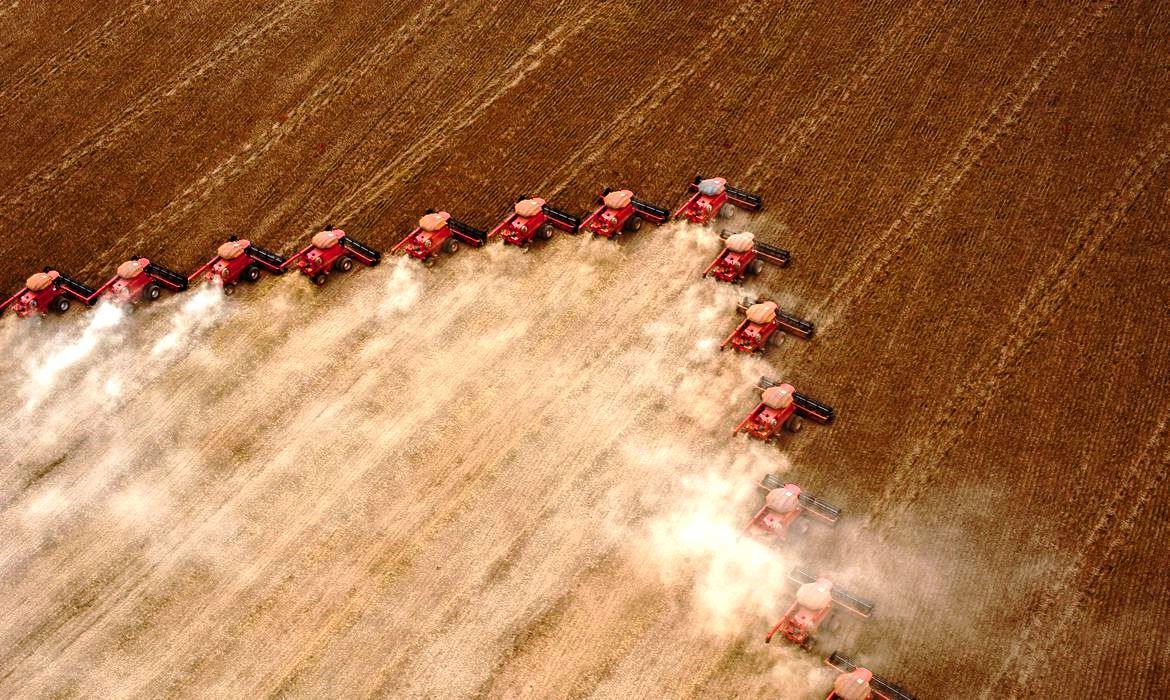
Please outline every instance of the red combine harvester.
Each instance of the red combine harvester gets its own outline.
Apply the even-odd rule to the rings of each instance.
[[[779,310],[777,304],[769,300],[744,297],[738,305],[738,310],[747,316],[721,344],[720,349],[725,349],[729,345],[741,352],[763,352],[774,337],[777,342],[783,339],[783,335],[775,335],[778,330],[806,340],[812,337],[815,329],[811,322],[799,319]]]
[[[281,266],[285,269],[294,265],[316,285],[324,285],[330,272],[347,272],[352,270],[355,259],[370,267],[375,266],[380,262],[382,254],[347,235],[343,230],[327,225],[324,230],[314,235],[309,245],[285,261]]]
[[[832,690],[825,700],[916,700],[913,696],[900,687],[875,675],[869,670],[859,666],[837,652],[833,652],[826,660],[827,664],[840,672],[834,682]]]
[[[796,598],[779,621],[766,636],[765,642],[769,643],[778,632],[788,641],[798,646],[807,648],[821,625],[830,616],[834,603],[863,618],[871,617],[873,604],[851,595],[837,588],[826,578],[819,578],[797,567],[788,577],[798,585]]]
[[[841,514],[839,509],[805,492],[797,485],[783,482],[773,474],[767,474],[758,486],[764,494],[764,503],[745,528],[745,533],[761,541],[768,542],[776,540],[785,541],[790,526],[804,514],[835,526]]]
[[[260,279],[263,270],[278,276],[284,273],[285,258],[262,248],[250,241],[232,236],[229,240],[218,247],[216,256],[189,276],[189,281],[194,282],[202,278],[210,281],[217,280],[222,284],[225,294],[232,294],[240,281],[255,283]]]
[[[704,277],[711,275],[722,281],[736,283],[742,282],[747,275],[758,275],[763,269],[764,263],[768,262],[780,267],[788,266],[792,255],[786,250],[755,241],[754,234],[747,232],[734,232],[724,229],[719,236],[725,241],[725,245],[718,257],[710,263],[703,273]]]
[[[393,253],[404,252],[410,256],[420,260],[428,267],[434,264],[435,257],[441,248],[446,254],[453,254],[458,250],[460,241],[477,248],[486,243],[487,234],[455,219],[447,212],[429,210],[420,219],[416,228],[391,249]]]
[[[803,419],[808,419],[820,424],[831,424],[835,417],[834,409],[796,392],[792,385],[778,383],[766,377],[762,377],[756,386],[762,391],[761,401],[736,428],[732,435],[743,432],[753,438],[767,442],[774,440],[782,429],[793,433],[798,432],[803,428]]]
[[[624,232],[631,233],[640,230],[643,219],[656,224],[663,224],[669,220],[670,212],[662,208],[634,197],[630,190],[613,190],[605,187],[599,197],[600,206],[582,222],[581,228],[589,231],[595,236],[603,236],[607,238],[614,238]]]
[[[689,186],[690,197],[674,214],[673,218],[684,218],[693,223],[705,225],[717,217],[729,217],[732,211],[724,206],[729,204],[744,210],[754,212],[762,208],[762,198],[757,195],[729,186],[724,178],[703,178],[697,175]]]
[[[98,297],[121,303],[136,304],[142,302],[152,302],[160,297],[164,288],[176,293],[186,291],[189,285],[188,278],[179,273],[152,262],[146,258],[136,257],[119,265],[114,276],[97,290]]]
[[[0,304],[0,314],[10,307],[22,318],[37,314],[42,315],[52,312],[59,314],[65,313],[75,300],[85,305],[91,304],[96,297],[97,291],[47,266],[42,272],[36,273],[29,277],[24,288]]]
[[[558,228],[572,235],[578,233],[581,223],[580,218],[549,206],[544,199],[524,196],[518,199],[514,206],[512,214],[488,233],[488,239],[499,234],[506,245],[514,245],[526,252],[534,238],[549,240]]]

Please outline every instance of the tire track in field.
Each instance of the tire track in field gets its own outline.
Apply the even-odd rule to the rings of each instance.
[[[583,144],[577,145],[571,157],[564,159],[564,164],[551,172],[533,190],[548,193],[554,198],[585,168],[592,165],[601,155],[620,141],[631,130],[641,125],[648,114],[659,108],[701,69],[707,68],[717,52],[705,50],[711,45],[719,46],[731,31],[741,26],[745,15],[754,14],[761,4],[755,0],[751,0],[737,5],[734,11],[724,16],[715,29],[698,42],[648,89],[608,123],[608,128],[596,132]],[[693,56],[702,51],[698,60]],[[583,153],[588,153],[582,158],[576,157]]]
[[[1069,626],[1081,618],[1082,609],[1114,567],[1115,556],[1129,541],[1152,500],[1163,495],[1162,485],[1170,468],[1170,451],[1164,443],[1170,424],[1170,404],[1163,411],[1151,435],[1136,458],[1126,468],[1105,508],[1101,510],[1071,562],[1056,574],[1055,579],[1046,589],[1036,611],[1011,646],[1010,652],[980,697],[985,698],[1015,698],[1027,695],[1035,672],[1061,644]]]
[[[867,294],[868,290],[915,238],[920,228],[940,212],[954,190],[981,158],[988,148],[1016,125],[1020,114],[1036,92],[1073,49],[1080,45],[1115,4],[1117,0],[1092,0],[1060,32],[1054,40],[1031,64],[1004,97],[979,123],[967,131],[955,153],[916,194],[910,203],[885,231],[864,250],[852,257],[854,262],[839,277],[826,298],[831,301],[814,310],[812,316],[823,319],[817,331],[822,337],[849,306]]]
[[[276,38],[292,28],[291,19],[304,12],[307,5],[319,3],[323,0],[288,0],[273,6],[249,24],[216,43],[211,49],[181,71],[175,80],[166,85],[161,85],[140,97],[107,124],[92,132],[71,148],[56,162],[26,177],[24,183],[13,190],[10,196],[0,200],[0,217],[13,218],[14,213],[43,193],[56,189],[67,175],[93,154],[112,147],[119,143],[141,119],[222,64],[239,56],[257,42]]]
[[[414,38],[418,26],[429,26],[435,18],[443,15],[453,3],[429,3],[418,13],[410,18],[394,32],[385,36],[370,50],[361,53],[342,70],[335,72],[292,109],[284,121],[269,128],[257,139],[248,143],[243,149],[233,153],[173,198],[159,210],[142,221],[131,233],[136,236],[129,248],[136,249],[145,243],[149,231],[171,226],[206,202],[216,190],[248,171],[288,136],[305,126],[322,111],[347,93],[395,55]]]
[[[743,182],[752,182],[756,173],[766,162],[769,166],[785,164],[801,148],[806,145],[815,133],[827,122],[837,118],[856,93],[869,83],[877,69],[921,31],[931,25],[937,12],[943,5],[937,0],[917,0],[914,5],[901,13],[893,26],[883,34],[882,40],[870,44],[866,51],[851,65],[843,78],[821,89],[803,115],[793,122],[781,133],[780,137],[749,166],[742,178]],[[780,155],[778,162],[767,160],[776,154]]]
[[[15,74],[15,79],[0,89],[0,102],[17,103],[31,90],[41,87],[57,75],[79,62],[91,59],[96,49],[110,44],[113,37],[128,25],[147,13],[157,4],[157,0],[138,0],[124,8],[59,55],[50,56],[29,71],[20,71]],[[5,10],[0,12],[0,18],[7,11],[17,6],[18,2],[14,2]]]
[[[385,195],[392,187],[415,174],[423,159],[446,141],[452,133],[460,131],[474,123],[486,110],[541,66],[547,57],[555,55],[565,48],[569,40],[581,33],[599,17],[602,6],[598,4],[584,4],[576,14],[527,48],[521,58],[507,71],[492,80],[448,111],[449,116],[426,132],[399,155],[384,166],[341,200],[330,208],[328,218],[335,221],[348,221]]]
[[[1170,120],[1162,124],[1153,137],[1128,163],[1118,183],[1089,215],[1073,237],[1073,245],[1066,256],[1051,267],[1026,290],[1012,318],[1001,326],[1004,334],[993,356],[975,368],[952,397],[940,420],[924,433],[930,437],[920,443],[893,473],[882,494],[874,504],[869,522],[891,526],[908,507],[925,493],[927,487],[939,473],[943,461],[989,404],[997,397],[1000,385],[1012,376],[1016,364],[1043,334],[1080,279],[1080,272],[1100,251],[1115,229],[1125,218],[1152,178],[1167,163]]]

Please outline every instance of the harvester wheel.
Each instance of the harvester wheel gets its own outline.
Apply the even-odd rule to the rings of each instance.
[[[727,219],[732,217],[734,213],[733,205],[728,204],[724,204],[720,209],[718,214],[718,218]]]
[[[784,427],[786,430],[792,433],[797,433],[801,431],[803,427],[803,419],[799,416],[793,415],[785,422]]]
[[[155,284],[149,284],[143,289],[142,296],[146,301],[155,301],[161,296],[161,288]]]
[[[546,224],[539,229],[539,237],[543,240],[548,240],[552,238],[556,229],[550,224]]]
[[[224,295],[230,296],[235,293],[235,284],[225,284],[223,288]]]
[[[642,226],[642,220],[640,216],[632,215],[626,222],[623,228],[624,231],[629,232],[636,232],[640,230]]]
[[[245,268],[241,274],[241,278],[248,283],[255,283],[261,278],[261,272],[258,266],[254,265],[250,265]]]
[[[347,256],[343,256],[334,263],[334,270],[341,272],[349,272],[353,267],[353,260]]]
[[[748,274],[754,276],[759,275],[763,271],[764,265],[763,260],[756,259],[751,262],[748,266],[747,270]]]
[[[428,268],[432,267],[435,263],[434,255],[426,258],[422,261],[424,266]]]
[[[459,250],[459,245],[458,241],[453,238],[449,238],[443,245],[443,250],[448,254],[453,254]]]
[[[70,302],[68,298],[63,296],[60,296],[53,300],[49,305],[49,309],[55,313],[62,314],[66,312],[70,307]]]
[[[326,283],[327,279],[327,273],[321,272],[312,277],[312,282],[317,286],[322,286]]]

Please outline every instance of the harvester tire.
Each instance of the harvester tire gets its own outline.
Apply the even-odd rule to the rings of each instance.
[[[66,312],[70,307],[70,302],[68,298],[63,296],[60,296],[53,300],[49,305],[49,309],[55,313],[62,314]]]
[[[149,284],[143,289],[142,296],[146,301],[155,301],[161,296],[161,288],[155,284]]]
[[[321,272],[312,277],[312,282],[317,286],[322,286],[326,283],[327,279],[327,273]]]
[[[756,259],[751,262],[748,266],[747,270],[748,274],[755,276],[759,275],[763,271],[764,265],[763,260]]]
[[[784,429],[792,433],[799,433],[803,428],[803,419],[799,416],[792,415],[784,424]]]
[[[453,254],[459,250],[459,242],[453,238],[449,238],[448,240],[444,242],[443,247],[444,252],[448,254]]]
[[[224,295],[230,296],[234,294],[235,290],[235,284],[225,284],[223,288]]]
[[[343,272],[349,272],[353,267],[353,260],[347,256],[343,256],[336,261],[333,266],[336,271]]]
[[[261,272],[258,266],[254,265],[250,265],[245,268],[241,274],[241,279],[249,283],[255,283],[261,278]]]
[[[728,219],[732,217],[734,213],[733,205],[725,203],[720,209],[718,214],[718,218],[724,219]]]
[[[640,230],[642,226],[642,220],[640,216],[632,215],[626,222],[623,227],[624,231],[632,233]]]
[[[539,237],[543,240],[548,240],[552,238],[556,229],[550,224],[546,224],[539,229]]]

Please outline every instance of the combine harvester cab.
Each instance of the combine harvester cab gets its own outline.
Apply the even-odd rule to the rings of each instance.
[[[476,247],[481,247],[487,242],[488,233],[463,223],[444,211],[427,210],[426,214],[420,218],[417,227],[399,242],[391,251],[395,253],[403,252],[411,257],[421,260],[428,267],[432,266],[440,249],[447,254],[452,254],[458,251],[460,242]]]
[[[119,265],[114,276],[97,290],[98,299],[106,299],[120,303],[135,304],[155,301],[160,297],[164,288],[176,293],[186,291],[189,286],[189,279],[181,274],[152,262],[146,258],[136,257]]]
[[[805,492],[798,485],[783,482],[773,474],[767,474],[758,486],[764,497],[764,503],[745,528],[746,534],[762,542],[786,541],[789,528],[799,519],[802,530],[808,529],[805,516],[819,520],[830,525],[835,525],[839,520],[841,510]]]
[[[826,660],[826,664],[840,672],[834,681],[833,689],[825,700],[916,700],[916,698],[900,687],[874,674],[868,669],[859,666],[837,652],[833,652]]]
[[[505,245],[515,245],[526,253],[533,239],[550,240],[557,229],[573,234],[578,233],[582,221],[577,217],[552,207],[544,199],[521,196],[516,202],[510,215],[488,233],[488,239],[499,234]]]
[[[724,178],[703,178],[697,175],[689,186],[690,197],[674,214],[673,218],[686,220],[701,225],[706,225],[716,218],[729,218],[733,212],[726,204],[752,213],[762,209],[762,198],[757,195],[729,186]]]
[[[659,225],[668,222],[671,213],[665,209],[636,198],[630,190],[613,190],[605,187],[598,198],[600,206],[581,223],[582,230],[587,230],[595,236],[601,236],[612,239],[624,233],[631,233],[640,230],[643,219]]]
[[[282,263],[283,269],[294,265],[317,286],[324,285],[331,272],[349,272],[353,267],[355,259],[370,267],[379,264],[382,254],[347,235],[343,230],[327,225],[324,230],[314,235],[309,245]]]
[[[283,257],[262,248],[250,241],[232,236],[229,240],[218,247],[216,256],[189,276],[188,280],[193,283],[201,279],[220,282],[226,295],[234,294],[236,285],[241,281],[253,284],[259,280],[263,271],[276,275],[283,274],[286,261]]]
[[[44,315],[50,312],[62,314],[68,311],[74,301],[90,306],[94,301],[98,292],[82,283],[47,266],[42,272],[36,273],[27,279],[25,287],[0,304],[0,315],[10,307],[22,318],[35,315]]]
[[[757,385],[762,393],[761,400],[753,410],[738,425],[732,434],[744,433],[753,438],[771,443],[783,429],[795,433],[801,430],[805,419],[821,424],[831,424],[835,418],[835,410],[830,407],[795,391],[793,385],[780,383],[762,376]]]
[[[789,251],[756,241],[754,235],[749,232],[734,232],[724,228],[719,235],[725,242],[724,247],[716,259],[711,262],[703,273],[704,277],[710,275],[722,281],[734,283],[740,283],[749,275],[755,276],[762,272],[764,263],[767,262],[782,268],[790,264],[791,256]]]
[[[815,329],[812,323],[780,311],[776,303],[768,300],[744,297],[738,305],[738,310],[745,314],[745,318],[723,342],[719,349],[726,349],[729,345],[738,351],[747,353],[764,352],[769,344],[783,339],[785,333],[804,339],[811,339]],[[782,335],[776,335],[777,331],[781,331]]]
[[[778,632],[788,641],[803,648],[808,648],[817,632],[833,611],[834,605],[839,606],[862,618],[868,618],[872,615],[873,604],[850,594],[838,588],[827,578],[819,578],[802,569],[797,568],[790,573],[789,578],[798,585],[796,596],[782,618],[770,631],[764,641],[768,644]]]

